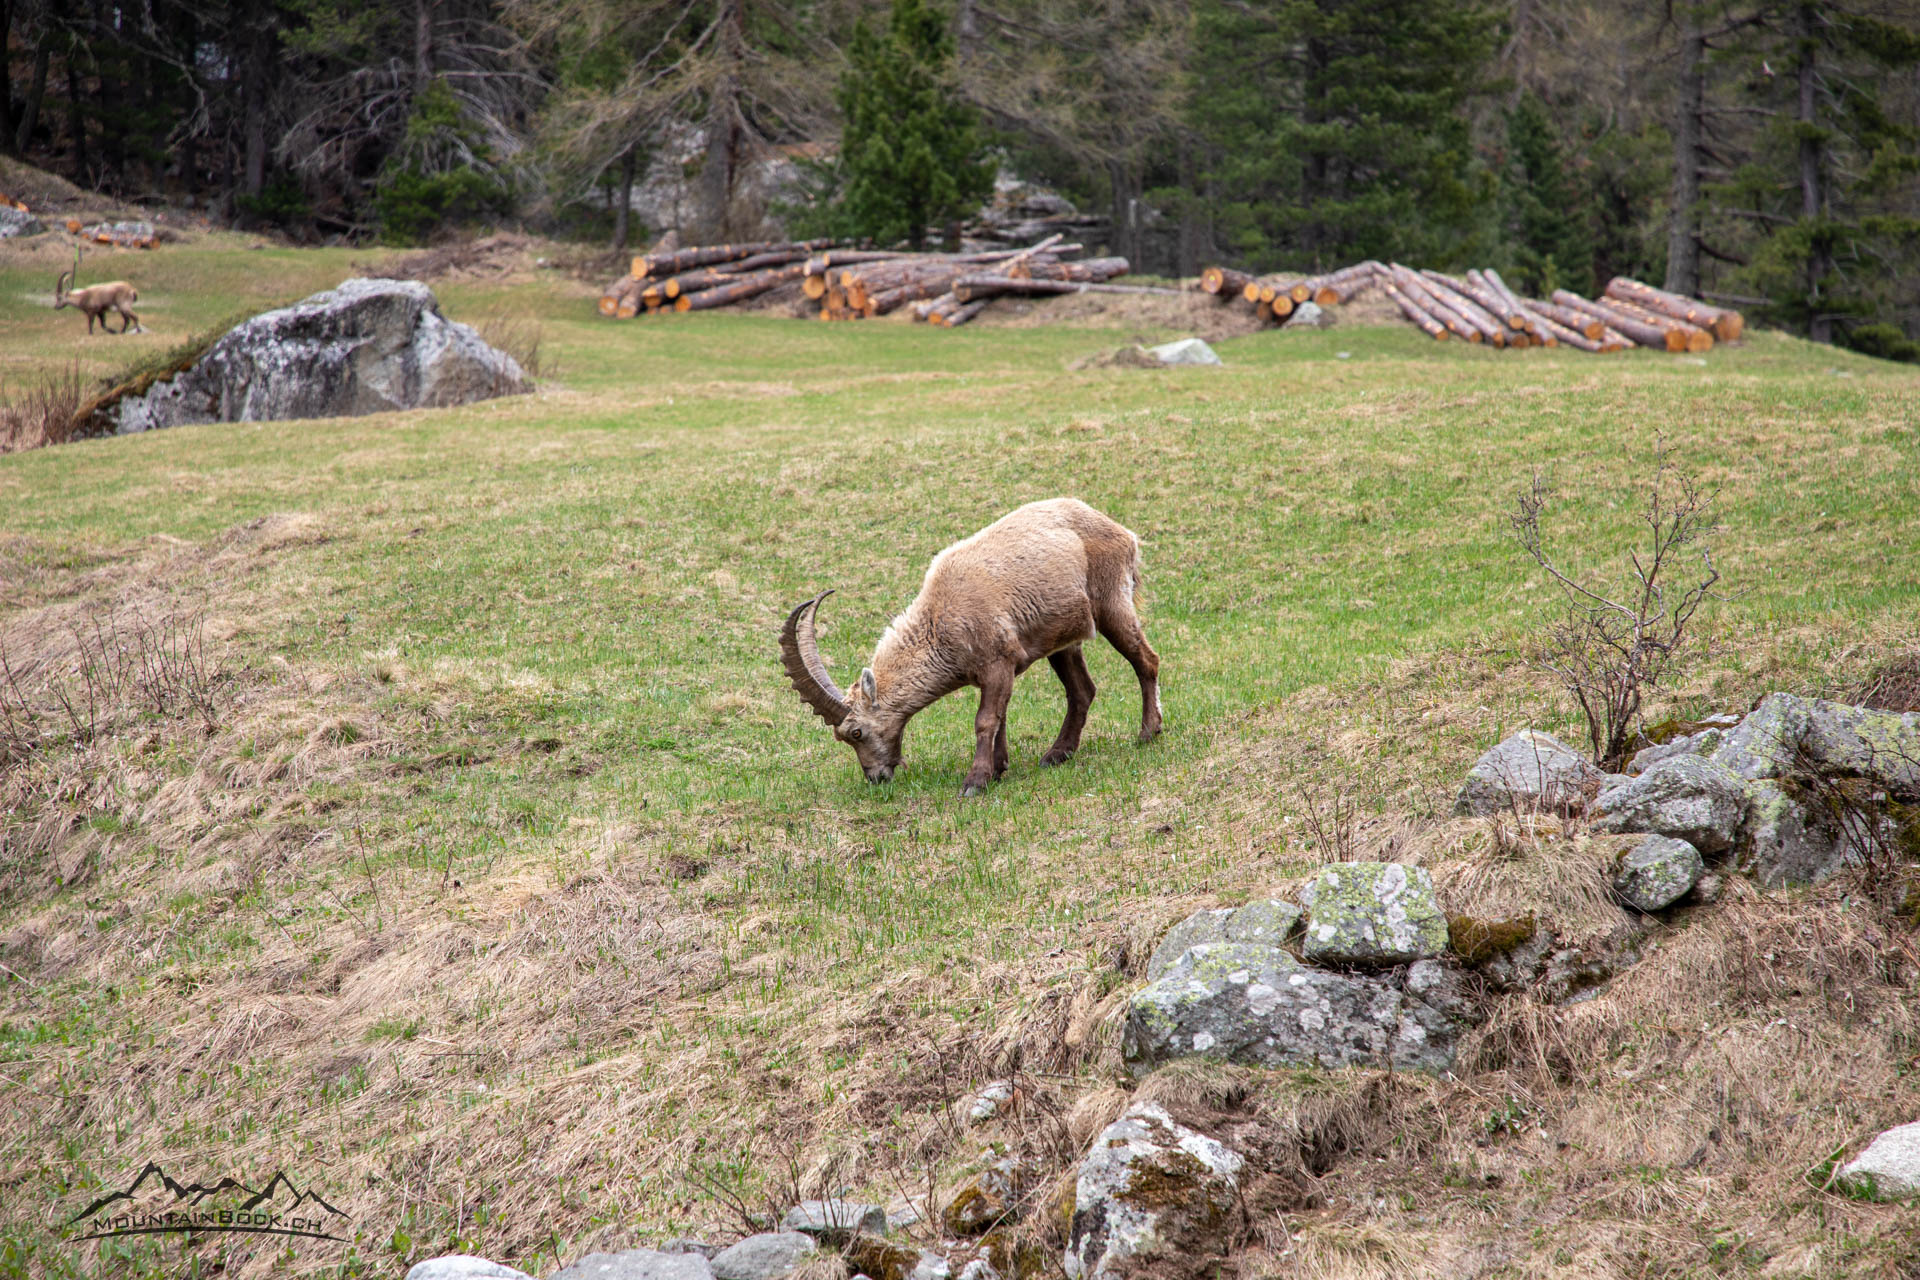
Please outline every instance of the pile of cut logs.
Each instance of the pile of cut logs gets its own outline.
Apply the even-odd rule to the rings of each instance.
[[[129,248],[152,249],[158,244],[158,236],[152,222],[104,222],[83,226],[79,219],[67,219],[66,230],[86,241]]]
[[[599,303],[602,314],[622,318],[659,312],[712,309],[781,290],[803,304],[817,304],[820,320],[856,320],[881,316],[909,306],[913,317],[944,328],[966,324],[997,296],[1043,296],[1086,291],[1179,294],[1178,290],[1109,284],[1129,270],[1126,258],[1070,259],[1083,248],[1054,235],[1026,249],[956,254],[833,248],[826,242],[710,246],[635,258],[631,275],[608,285]]]
[[[1589,300],[1567,290],[1555,290],[1549,299],[1521,298],[1494,269],[1470,269],[1461,276],[1368,261],[1326,275],[1306,278],[1254,276],[1214,266],[1201,275],[1201,288],[1224,301],[1237,298],[1253,306],[1262,318],[1282,323],[1299,304],[1311,300],[1322,306],[1345,302],[1363,288],[1378,286],[1408,320],[1439,341],[1452,337],[1499,347],[1566,346],[1599,354],[1641,345],[1671,352],[1704,352],[1717,340],[1736,340],[1745,328],[1742,315],[1622,277],[1611,280],[1600,299]]]

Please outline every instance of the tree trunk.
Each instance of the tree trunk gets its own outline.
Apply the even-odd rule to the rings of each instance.
[[[629,241],[631,192],[634,183],[637,165],[637,143],[627,149],[621,159],[615,206],[615,220],[613,232],[613,252],[624,252]]]
[[[0,149],[10,145],[13,137],[10,52],[12,31],[12,12],[10,0],[0,0]]]
[[[718,23],[722,71],[712,88],[707,119],[707,152],[701,175],[705,223],[709,239],[724,240],[737,231],[732,210],[745,129],[741,106],[740,72],[745,62],[744,14],[741,0],[722,0]]]
[[[437,0],[416,0],[414,66],[414,92],[417,96],[425,91],[432,78],[435,59],[434,46],[434,6]]]
[[[15,153],[24,156],[38,123],[38,116],[44,97],[50,61],[50,37],[43,32],[36,48],[28,93],[14,139]]]
[[[1825,216],[1824,165],[1824,141],[1820,135],[1818,119],[1817,64],[1820,41],[1816,3],[1804,0],[1799,5],[1798,121],[1801,127],[1798,147],[1802,218],[1817,223]],[[1833,318],[1825,313],[1824,283],[1833,266],[1828,231],[1822,226],[1816,226],[1810,240],[1806,265],[1806,301],[1810,312],[1809,335],[1814,341],[1828,343],[1833,340]]]
[[[267,104],[268,84],[272,71],[273,38],[271,30],[262,19],[261,24],[250,32],[244,98],[246,123],[242,186],[244,194],[257,198],[264,187],[267,156]]]
[[[1668,231],[1668,257],[1664,288],[1671,292],[1686,295],[1697,294],[1700,284],[1699,224],[1700,174],[1706,45],[1699,9],[1689,6],[1682,43],[1677,115],[1674,132],[1674,180]]]
[[[66,74],[68,94],[68,129],[73,143],[76,176],[83,185],[91,185],[90,166],[79,76],[72,49],[66,59]]]
[[[1112,253],[1136,261],[1140,255],[1139,233],[1138,226],[1140,213],[1138,182],[1123,160],[1115,158],[1108,161],[1112,215]]]

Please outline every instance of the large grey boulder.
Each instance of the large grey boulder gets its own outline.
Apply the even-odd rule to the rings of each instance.
[[[1704,861],[1696,848],[1685,841],[1652,833],[1623,855],[1613,877],[1613,889],[1622,901],[1642,911],[1653,912],[1667,907],[1690,891],[1705,872]]]
[[[1390,967],[1440,955],[1448,944],[1448,925],[1427,870],[1396,863],[1338,863],[1325,866],[1310,883],[1303,949],[1306,958],[1317,963],[1364,968]]]
[[[863,1231],[873,1234],[884,1234],[887,1228],[887,1214],[883,1206],[836,1199],[803,1201],[789,1210],[782,1220],[782,1230],[803,1233],[820,1238],[843,1238],[857,1231]]]
[[[1146,974],[1149,980],[1158,979],[1191,947],[1205,943],[1244,942],[1280,946],[1297,926],[1302,914],[1300,907],[1283,900],[1263,898],[1237,908],[1218,908],[1197,912],[1173,927],[1163,938],[1149,959]]]
[[[44,233],[47,229],[40,220],[31,214],[8,206],[0,205],[0,240],[26,237]]]
[[[1727,737],[1727,729],[1710,727],[1694,733],[1674,738],[1665,743],[1648,747],[1638,752],[1628,761],[1625,773],[1630,776],[1638,776],[1660,761],[1682,755],[1710,756]]]
[[[694,1252],[669,1252],[646,1249],[636,1249],[615,1254],[593,1253],[585,1256],[552,1275],[548,1280],[713,1280],[713,1272],[706,1257]]]
[[[1768,695],[1718,746],[1712,758],[1743,778],[1759,780],[1787,777],[1808,769],[1827,775],[1862,778],[1898,799],[1920,799],[1920,713],[1897,713],[1777,693]]]
[[[1136,1102],[1096,1138],[1078,1170],[1069,1242],[1063,1261],[1068,1280],[1129,1280],[1136,1276],[1171,1277],[1208,1274],[1226,1252],[1242,1210],[1238,1186],[1244,1158],[1218,1141],[1176,1122],[1164,1108],[1153,1102]]]
[[[469,1255],[449,1255],[421,1261],[413,1265],[406,1274],[405,1280],[535,1280],[526,1273],[481,1257]]]
[[[749,1236],[717,1254],[711,1261],[711,1271],[718,1280],[778,1280],[796,1270],[805,1259],[819,1250],[812,1237],[801,1232],[779,1231]]]
[[[1189,948],[1163,977],[1139,991],[1130,1001],[1123,1036],[1123,1057],[1136,1075],[1144,1075],[1166,1061],[1193,1055],[1256,1066],[1386,1066],[1439,1073],[1449,1069],[1462,1025],[1388,979],[1310,969],[1280,948],[1242,943],[1215,943]]]
[[[1716,761],[1686,754],[1660,761],[1639,777],[1601,793],[1589,808],[1599,831],[1622,833],[1656,833],[1687,841],[1703,854],[1719,853],[1732,847],[1739,832],[1746,805],[1746,788],[1741,778]]]
[[[1835,1181],[1845,1190],[1875,1200],[1900,1200],[1920,1194],[1920,1123],[1913,1123],[1885,1131],[1878,1135],[1861,1155],[1840,1169]]]
[[[1833,814],[1804,804],[1775,781],[1763,779],[1748,783],[1743,837],[1737,859],[1739,866],[1751,874],[1763,888],[1774,889],[1819,883],[1844,868],[1855,854]]]
[[[1514,811],[1568,814],[1580,812],[1602,783],[1603,773],[1575,749],[1546,733],[1523,729],[1483,754],[1471,769],[1457,797],[1454,810],[1459,816],[1487,816]]]
[[[127,395],[102,410],[108,428],[122,434],[192,423],[330,418],[416,408],[458,405],[529,389],[526,376],[512,357],[487,345],[472,328],[445,319],[430,288],[417,282],[382,279],[349,279],[337,288],[243,322],[216,341],[186,370],[135,395]]]

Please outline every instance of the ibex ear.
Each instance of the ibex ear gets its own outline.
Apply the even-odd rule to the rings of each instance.
[[[875,679],[871,668],[863,668],[860,675],[860,686],[870,704],[877,700],[877,695]]]

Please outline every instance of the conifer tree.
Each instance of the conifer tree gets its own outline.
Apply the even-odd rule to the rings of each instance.
[[[894,0],[886,30],[877,33],[863,20],[856,25],[848,46],[849,67],[841,82],[837,99],[845,120],[837,169],[840,185],[838,208],[849,231],[884,242],[906,238],[917,249],[924,246],[928,229],[949,223],[975,207],[992,189],[992,167],[985,162],[977,115],[952,89],[953,50],[943,18],[920,0]]]
[[[1502,203],[1514,269],[1526,289],[1544,296],[1558,287],[1585,294],[1593,291],[1593,237],[1583,214],[1583,194],[1569,178],[1561,143],[1548,112],[1535,96],[1524,94],[1508,116]]]

